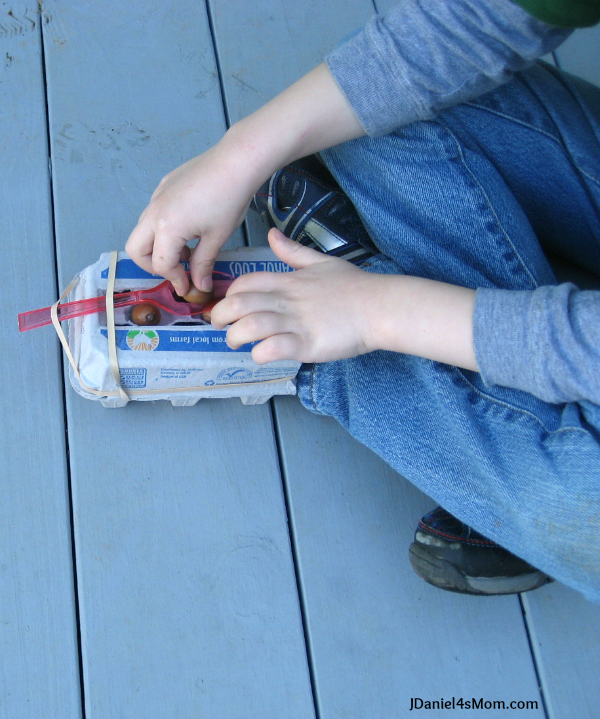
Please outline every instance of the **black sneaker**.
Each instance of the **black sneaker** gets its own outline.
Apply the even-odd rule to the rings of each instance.
[[[343,258],[355,264],[360,264],[378,252],[368,234],[356,210],[323,163],[314,156],[310,156],[287,166],[273,175],[259,190],[254,197],[250,207],[261,215],[271,227],[276,227],[291,239],[327,254]]]
[[[533,590],[551,581],[551,578],[472,529],[439,506],[421,519],[409,550],[410,561],[415,572],[429,583],[439,588],[461,593],[477,595],[492,595],[511,594]]]

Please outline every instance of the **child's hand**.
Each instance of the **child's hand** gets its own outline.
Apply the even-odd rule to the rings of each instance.
[[[200,241],[190,256],[191,281],[199,288],[210,289],[214,261],[220,249],[234,231],[243,221],[253,194],[262,181],[248,176],[252,166],[238,149],[230,147],[223,139],[219,144],[171,172],[161,181],[126,244],[126,250],[133,260],[145,270],[170,279],[179,295],[185,295],[190,284],[180,261],[190,255],[185,243],[198,237]]]
[[[190,283],[179,261],[186,257],[184,249],[186,243],[198,237],[200,241],[191,256],[191,274],[194,285],[200,289],[207,289],[212,280],[212,268],[219,250],[243,220],[252,197],[258,189],[275,171],[297,159],[364,134],[364,130],[326,65],[322,64],[250,116],[233,125],[216,146],[178,168],[162,180],[126,244],[126,249],[134,261],[146,270],[171,280],[180,295],[185,294]]]
[[[303,362],[323,362],[352,357],[372,350],[370,339],[370,315],[376,305],[373,292],[378,276],[369,274],[344,260],[328,256],[293,242],[276,229],[272,229],[269,234],[270,245],[279,258],[297,270],[289,273],[252,273],[241,276],[232,284],[225,299],[216,305],[212,312],[212,323],[217,329],[232,324],[227,333],[227,343],[233,350],[247,343],[262,340],[252,351],[252,357],[259,364],[282,359],[293,359]]]

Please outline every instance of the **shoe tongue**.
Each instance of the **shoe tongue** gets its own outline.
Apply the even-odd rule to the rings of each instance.
[[[277,182],[276,189],[276,199],[278,208],[283,211],[288,210],[296,204],[299,195],[301,183],[300,183],[299,179],[284,172],[281,175]]]

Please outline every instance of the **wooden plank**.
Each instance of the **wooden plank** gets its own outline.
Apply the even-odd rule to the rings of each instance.
[[[2,128],[0,135],[0,233],[3,243],[3,261],[0,267],[0,298],[4,319],[0,343],[3,376],[2,409],[0,415],[2,499],[0,506],[0,715],[7,718],[80,717],[80,690],[67,473],[66,469],[61,375],[57,341],[53,331],[37,331],[21,335],[17,328],[17,313],[45,305],[55,294],[54,261],[40,29],[36,2],[19,1],[0,6],[0,113]]]
[[[290,502],[319,707],[322,717],[387,717],[408,714],[411,696],[432,699],[446,698],[529,699],[540,703],[533,716],[544,716],[518,599],[514,597],[479,600],[439,592],[415,577],[408,563],[407,550],[417,520],[433,504],[370,453],[351,439],[334,421],[307,413],[294,398],[276,398],[277,422]],[[307,0],[279,6],[276,14],[266,2],[248,4],[214,3],[212,11],[227,104],[232,119],[246,115],[324,58],[326,52],[373,14],[370,2],[331,2],[325,7]],[[251,242],[264,242],[265,227],[255,226]],[[243,31],[247,40],[240,51],[234,41]]]
[[[574,716],[583,719],[595,719],[598,714],[598,705],[600,701],[600,688],[598,680],[598,668],[600,664],[600,622],[598,605],[588,601],[580,594],[562,585],[555,583],[523,597],[533,645],[546,698],[549,719]]]
[[[418,579],[408,563],[408,548],[418,519],[434,504],[364,447],[352,440],[335,421],[300,411],[292,398],[277,398],[277,418],[282,436],[283,456],[305,600],[310,646],[315,669],[318,702],[323,716],[383,718],[408,715],[412,698],[435,700],[456,698],[513,701],[538,701],[538,709],[526,712],[530,716],[545,717],[517,597],[474,598],[441,591]],[[485,717],[490,711],[434,711],[431,716]],[[292,434],[301,438],[301,442],[291,442]]]
[[[213,145],[225,130],[218,78],[208,34],[196,37],[193,24],[199,21],[199,10],[189,5],[142,3],[135,17],[131,9],[118,3],[104,3],[97,10],[104,34],[94,31],[90,23],[92,3],[65,2],[44,3],[45,31],[48,38],[48,58],[52,68],[60,66],[60,77],[53,71],[49,78],[53,165],[56,170],[55,190],[60,199],[56,209],[56,221],[62,233],[58,240],[60,278],[64,285],[84,267],[96,261],[101,252],[121,248],[161,178],[170,170]],[[137,38],[132,34],[130,22],[141,22]],[[100,197],[95,183],[98,176],[105,178]],[[227,246],[244,244],[238,232]],[[72,188],[73,178],[81,178],[82,185],[74,192]],[[84,40],[78,28],[90,28],[90,36]],[[70,240],[77,252],[64,251]],[[93,211],[102,221],[90,220]],[[71,234],[62,242],[67,227]]]
[[[203,400],[194,408],[174,408],[165,402],[133,404],[122,410],[107,410],[76,395],[67,391],[87,719],[125,717],[196,719],[201,716],[231,719],[251,716],[308,718],[314,714],[296,584],[269,406],[245,407],[237,400]],[[163,173],[214,143],[226,128],[212,49],[204,8],[194,1],[102,3],[55,0],[44,5],[57,225],[61,276],[64,280],[108,249],[121,246]]]
[[[306,0],[296,3],[283,0],[275,6],[262,0],[253,3],[235,2],[222,2],[208,0],[215,30],[215,39],[225,94],[225,103],[232,123],[250,114],[324,60],[325,55],[354,30],[361,28],[374,11],[370,0],[355,0],[339,5],[332,3],[323,4],[317,0]]]

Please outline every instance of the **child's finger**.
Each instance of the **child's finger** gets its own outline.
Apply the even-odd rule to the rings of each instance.
[[[133,230],[128,239],[125,246],[125,250],[132,260],[149,273],[153,273],[152,262],[152,256],[154,241],[154,231],[140,222]]]
[[[269,337],[261,342],[253,348],[251,354],[254,361],[258,364],[263,364],[279,360],[294,360],[301,361],[301,350],[302,344],[300,339],[296,334],[290,333],[280,333]]]
[[[193,284],[199,289],[208,292],[213,288],[212,275],[215,261],[222,246],[228,238],[222,239],[218,237],[203,236],[196,247],[193,251],[190,258],[190,271]]]
[[[290,273],[282,273],[261,271],[259,272],[249,272],[238,277],[234,281],[227,290],[226,297],[239,293],[260,292],[270,292],[279,289],[285,281],[285,277]]]
[[[255,292],[246,292],[236,293],[229,295],[225,298],[216,304],[212,311],[211,317],[211,321],[215,328],[219,329],[236,322],[242,318],[254,313],[267,312],[274,312],[278,311],[278,299],[267,292],[257,291]]]
[[[278,313],[265,311],[261,312],[254,312],[243,317],[230,326],[227,332],[227,344],[230,348],[235,350],[246,344],[263,340],[268,337],[289,331],[287,325],[288,324],[285,317]]]
[[[176,291],[180,296],[184,296],[189,291],[189,281],[186,273],[183,267],[180,263],[181,253],[187,242],[186,238],[182,237],[174,237],[170,233],[169,236],[157,233],[155,236],[152,258],[152,264],[153,272],[171,281]]]
[[[304,246],[299,243],[288,238],[278,229],[272,228],[268,234],[269,243],[278,258],[295,269],[301,269],[312,265],[330,261],[334,258],[316,250]]]

